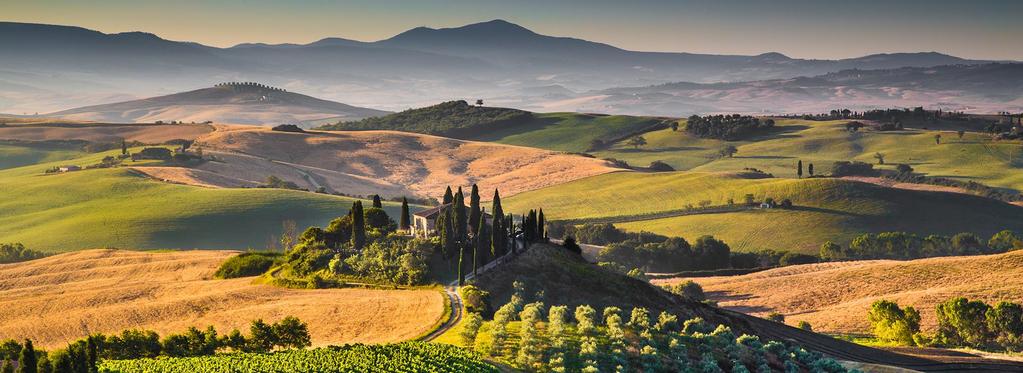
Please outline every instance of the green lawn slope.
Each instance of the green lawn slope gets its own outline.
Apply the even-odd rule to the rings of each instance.
[[[62,144],[43,142],[34,142],[0,141],[0,170],[47,162],[52,162],[80,157],[84,154],[80,144]]]
[[[0,200],[0,242],[20,242],[33,249],[54,252],[100,247],[233,249],[264,248],[281,234],[283,221],[294,220],[300,230],[311,225],[324,225],[332,218],[346,214],[354,199],[306,192],[277,189],[213,189],[159,182],[127,168],[97,169],[59,174],[44,174],[44,170],[57,164],[68,163],[83,165],[92,164],[114,152],[95,154],[69,161],[45,163],[0,171],[0,185],[4,198]],[[397,216],[399,206],[389,202],[385,207],[392,216]]]
[[[908,231],[920,234],[974,232],[986,236],[1003,229],[1023,230],[1023,207],[971,195],[893,189],[853,181],[823,178],[805,179],[749,179],[733,173],[684,172],[654,173],[620,172],[592,177],[516,195],[503,200],[506,211],[517,213],[541,206],[548,219],[580,219],[609,218],[676,211],[707,200],[712,205],[724,205],[730,199],[742,204],[745,194],[752,194],[758,202],[770,197],[778,201],[789,198],[796,206],[791,210],[776,209],[682,216],[618,223],[623,228],[634,231],[642,230],[692,239],[707,233],[722,238],[737,250],[768,248],[814,253],[827,240],[845,243],[856,235],[867,232]]]

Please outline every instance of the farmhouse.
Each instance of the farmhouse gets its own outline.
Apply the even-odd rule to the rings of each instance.
[[[413,235],[417,237],[429,237],[437,235],[437,220],[443,211],[452,204],[444,204],[429,209],[420,211],[413,214],[413,218],[411,230]],[[492,216],[484,211],[483,214],[483,218],[487,220],[488,224],[492,224]]]
[[[70,172],[77,171],[81,170],[81,167],[76,165],[67,165],[65,166],[60,166],[58,169],[59,172]]]

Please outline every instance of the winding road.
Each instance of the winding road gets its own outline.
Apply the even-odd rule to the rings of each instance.
[[[457,283],[447,286],[444,292],[449,298],[451,312],[449,313],[449,317],[434,331],[420,338],[419,340],[428,342],[435,339],[449,330],[462,319],[463,306],[463,302],[457,290]]]

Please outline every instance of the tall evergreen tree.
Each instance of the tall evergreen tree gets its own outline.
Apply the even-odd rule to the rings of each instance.
[[[37,373],[37,368],[38,364],[35,350],[31,340],[26,339],[19,356],[18,364],[19,366],[17,372],[20,373]]]
[[[366,240],[365,221],[365,217],[361,201],[355,201],[352,207],[351,214],[353,222],[352,237],[352,245],[355,250],[361,250],[365,244]]]
[[[454,231],[456,240],[463,246],[467,239],[468,233],[468,212],[464,202],[464,195],[460,187],[454,198],[453,206],[454,216]]]
[[[481,211],[479,190],[477,185],[473,183],[470,195],[469,213],[468,222],[471,233],[476,234],[479,226],[479,222],[481,218]]]
[[[440,211],[437,219],[436,228],[440,237],[442,250],[444,257],[449,259],[454,257],[456,247],[452,225],[452,220],[451,216],[452,208],[449,206]]]
[[[383,207],[381,199],[379,195],[375,195],[373,196],[372,207],[376,208],[380,208],[382,209]]]
[[[539,210],[537,224],[537,240],[545,242],[547,238],[545,230],[545,219],[542,208]]]
[[[523,231],[525,238],[526,242],[531,243],[537,240],[536,234],[537,220],[537,215],[536,210],[530,210],[528,214],[522,223]]]
[[[126,142],[123,138],[122,140],[121,149],[121,154],[123,155],[127,155],[128,153]]]
[[[797,174],[798,178],[801,178],[803,174],[803,164],[801,160],[799,160],[797,164]]]
[[[476,230],[474,260],[474,277],[475,275],[475,271],[478,267],[486,264],[490,261],[491,243],[491,233],[485,218],[481,218],[478,226]]]
[[[514,218],[512,214],[508,214],[505,218],[505,221],[502,227],[504,230],[504,234],[506,238],[510,239],[511,250],[509,250],[513,253],[517,253],[517,248],[518,246],[515,239],[517,232],[515,231]],[[506,254],[508,251],[506,246]]]
[[[442,204],[449,204],[453,202],[453,195],[452,190],[450,186],[448,186],[443,197]]]
[[[808,163],[808,173],[810,177],[813,177],[814,175],[814,166],[811,162],[809,165]]]
[[[459,247],[458,266],[458,286],[464,286],[465,279],[464,262],[464,251],[465,251],[463,247]]]
[[[495,258],[505,255],[507,248],[507,238],[508,234],[504,224],[504,219],[505,219],[498,190],[495,189],[492,205],[493,223],[491,229],[491,257]]]
[[[402,201],[401,212],[399,224],[399,230],[409,231],[411,226],[411,218],[407,198],[403,196]]]

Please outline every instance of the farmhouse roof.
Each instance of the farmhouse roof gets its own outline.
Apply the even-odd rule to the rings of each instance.
[[[421,217],[428,218],[438,214],[444,209],[448,207],[450,203],[448,204],[444,204],[428,209],[416,212],[412,215]]]

